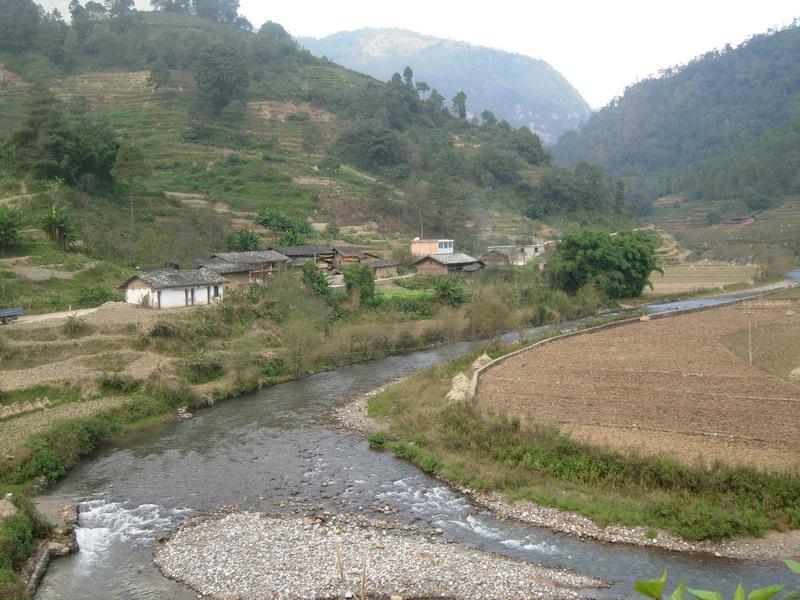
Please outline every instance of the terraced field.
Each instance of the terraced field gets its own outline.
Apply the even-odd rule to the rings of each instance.
[[[580,440],[642,454],[670,454],[689,464],[724,461],[775,469],[800,470],[800,381],[788,375],[800,365],[800,292],[793,291],[780,298],[749,302],[734,306],[670,318],[648,321],[561,340],[515,356],[486,373],[481,379],[477,401],[487,408],[521,416],[523,424],[554,423]],[[753,365],[749,366],[748,323],[752,323]]]

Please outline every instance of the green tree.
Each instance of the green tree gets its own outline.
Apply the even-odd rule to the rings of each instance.
[[[70,132],[59,101],[49,89],[40,84],[32,88],[26,101],[26,114],[22,125],[12,133],[11,143],[15,148],[18,168],[31,173],[40,178],[51,178],[65,175],[63,163],[66,153]]]
[[[223,109],[235,99],[243,99],[249,83],[249,77],[241,51],[237,51],[233,46],[225,42],[217,42],[202,51],[198,60],[195,74],[197,85],[198,100],[203,110],[215,116],[220,115]]]
[[[132,144],[129,144],[122,147],[118,152],[115,159],[111,174],[115,180],[124,183],[128,189],[129,195],[130,223],[130,235],[133,240],[135,231],[134,193],[143,178],[151,172],[144,158],[144,155],[140,148]]]
[[[534,165],[549,164],[551,158],[548,152],[544,149],[540,138],[527,127],[521,127],[513,132],[511,139],[512,144],[516,152],[526,160],[530,164]]]
[[[566,236],[560,241],[547,267],[550,280],[557,287],[573,294],[588,285],[595,286],[610,298],[625,298],[639,296],[646,285],[650,285],[649,278],[653,271],[661,271],[655,250],[658,245],[652,238],[641,232],[625,231],[613,236],[601,231],[587,229]]]
[[[0,49],[12,52],[19,52],[29,48],[34,42],[41,16],[39,8],[32,0],[0,0]]]
[[[481,114],[481,121],[483,125],[491,127],[497,125],[497,119],[493,112],[488,110],[484,110]]]
[[[248,251],[259,250],[262,246],[262,239],[253,230],[241,228],[228,235],[228,249],[234,251]]]
[[[403,79],[406,85],[413,86],[413,71],[410,66],[406,66],[403,73]]]
[[[113,132],[107,123],[86,120],[74,125],[69,133],[62,160],[63,173],[73,185],[83,187],[85,191],[90,191],[95,182],[107,183],[112,180],[112,172],[120,145],[116,140]]]
[[[19,231],[21,224],[21,217],[19,212],[15,209],[0,203],[0,250],[4,250],[13,248],[19,245],[21,239]]]
[[[434,112],[440,112],[445,110],[444,103],[446,98],[434,88],[430,91],[430,95],[426,102]]]
[[[362,301],[368,302],[374,299],[375,295],[375,286],[372,269],[369,265],[353,265],[342,268],[342,272],[344,276],[345,288],[349,296],[358,291],[359,296]]]
[[[71,219],[64,208],[60,205],[52,204],[42,222],[42,229],[46,234],[48,238],[52,242],[59,246],[62,250],[66,251],[74,244],[77,239],[76,229]]]
[[[466,102],[467,98],[466,94],[462,91],[460,91],[452,98],[452,112],[460,119],[465,120],[467,116]]]
[[[318,295],[325,298],[330,297],[330,282],[326,274],[319,269],[315,263],[308,262],[302,265],[302,281],[306,288]]]
[[[172,85],[172,77],[168,66],[166,62],[163,58],[159,57],[152,67],[148,79],[148,83],[157,91],[162,91]]]

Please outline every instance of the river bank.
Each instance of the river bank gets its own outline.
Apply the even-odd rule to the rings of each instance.
[[[778,560],[786,558],[800,557],[800,530],[781,532],[771,532],[762,538],[742,537],[716,542],[701,542],[685,540],[666,531],[646,527],[600,526],[590,519],[577,513],[544,506],[525,500],[511,500],[502,493],[480,491],[437,473],[432,474],[441,481],[500,519],[509,519],[535,527],[545,528],[553,532],[567,535],[581,539],[592,539],[602,542],[663,549],[675,552],[708,554],[713,556],[745,560]],[[334,411],[333,418],[337,426],[356,435],[364,437],[379,431],[387,425],[386,419],[373,418],[368,415],[368,400],[401,382],[396,381],[361,396]]]
[[[701,553],[738,559],[767,560],[800,556],[800,530],[771,531],[764,537],[726,535],[719,541],[693,541],[652,526],[599,526],[593,520],[573,511],[544,506],[523,496],[510,501],[503,493],[479,491],[464,483],[464,478],[480,478],[480,470],[456,468],[461,477],[453,477],[454,468],[448,466],[476,458],[448,456],[448,461],[443,463],[441,448],[434,450],[436,434],[422,424],[417,431],[413,426],[405,434],[389,433],[389,442],[383,433],[370,440],[377,447],[390,447],[399,457],[408,458],[498,517],[512,519],[559,533],[611,543],[623,543],[689,553]],[[392,419],[403,418],[405,423],[429,423],[431,412],[439,410],[453,372],[470,368],[467,360],[460,360],[458,367],[438,376],[444,380],[437,389],[438,398],[429,397],[428,391],[436,385],[436,379],[429,379],[415,386],[411,383],[399,394],[411,397],[425,405],[424,409],[413,408],[405,417],[400,417],[408,407],[408,403],[393,416],[392,412],[403,401],[391,393],[392,386],[358,398],[335,412],[334,418],[344,428],[369,435],[379,431],[391,432]],[[382,415],[381,420],[371,419],[367,413],[369,400],[376,402],[371,413]],[[501,480],[518,477],[513,471],[497,476]],[[547,495],[559,494],[558,488],[546,487]],[[464,417],[468,422],[472,416],[451,416],[456,419]],[[410,436],[420,442],[404,441]],[[447,435],[462,435],[451,430]],[[386,398],[375,398],[382,392]],[[742,476],[751,477],[744,470]],[[619,502],[624,506],[624,497]],[[764,485],[774,485],[765,481]]]
[[[299,518],[244,512],[195,521],[179,528],[156,548],[153,559],[165,576],[178,580],[204,595],[255,600],[266,596],[283,600],[298,598],[427,598],[515,600],[519,598],[578,598],[580,589],[601,587],[604,582],[564,571],[550,569],[441,541],[436,530],[350,515],[309,515]]]

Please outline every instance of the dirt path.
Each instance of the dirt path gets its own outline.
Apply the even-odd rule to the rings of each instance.
[[[19,318],[13,325],[19,325],[31,323],[39,323],[56,319],[66,320],[68,317],[72,316],[83,317],[97,312],[98,307],[89,308],[48,313],[33,315],[25,315]]]

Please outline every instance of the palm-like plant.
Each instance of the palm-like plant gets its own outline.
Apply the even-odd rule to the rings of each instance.
[[[57,245],[64,251],[68,250],[76,241],[76,231],[74,226],[65,209],[58,205],[52,204],[42,222],[42,228],[50,240]]]

